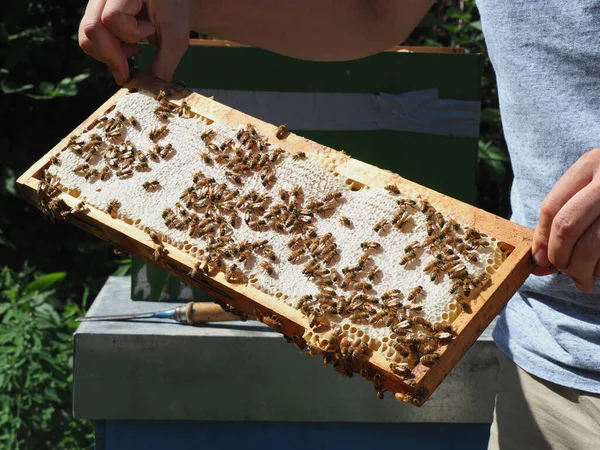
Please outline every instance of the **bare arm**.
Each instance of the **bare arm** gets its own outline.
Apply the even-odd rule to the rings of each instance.
[[[124,84],[128,78],[126,58],[138,52],[137,42],[147,37],[158,45],[158,51],[152,66],[152,74],[169,80],[186,50],[190,28],[210,35],[256,46],[297,58],[325,61],[356,59],[376,53],[404,41],[428,10],[435,0],[89,0],[79,31],[79,43],[83,50],[91,56],[107,64],[119,84]]]
[[[190,25],[192,29],[213,36],[259,47],[296,58],[323,61],[335,61],[361,58],[384,50],[405,40],[436,0],[307,0],[303,1],[289,0],[195,0],[192,9]]]

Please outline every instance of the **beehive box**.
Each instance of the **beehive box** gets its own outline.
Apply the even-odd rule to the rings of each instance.
[[[279,331],[312,357],[318,355],[343,375],[358,373],[372,382],[378,397],[391,390],[398,400],[422,404],[527,277],[533,267],[530,256],[531,232],[524,228],[305,139],[241,113],[202,96],[138,73],[136,77],[17,181],[27,198],[51,217],[68,221],[214,295],[223,306],[242,316],[253,316]]]

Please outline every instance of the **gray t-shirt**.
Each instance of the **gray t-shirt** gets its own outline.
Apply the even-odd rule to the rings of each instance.
[[[512,220],[530,228],[536,228],[541,202],[564,172],[587,151],[600,145],[600,0],[529,0],[525,1],[479,0],[478,4],[489,52],[497,77],[502,121],[514,171],[514,182],[511,194],[513,213]],[[543,379],[565,386],[600,394],[600,287],[598,282],[591,294],[580,293],[569,278],[562,274],[543,277],[530,277],[504,310],[493,334],[498,346],[523,369]]]

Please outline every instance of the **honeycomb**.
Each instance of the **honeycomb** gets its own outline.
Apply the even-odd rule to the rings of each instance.
[[[191,276],[210,275],[223,271],[228,282],[247,284],[300,311],[311,324],[299,346],[323,355],[326,363],[332,361],[339,372],[350,376],[355,369],[351,361],[376,351],[386,357],[393,373],[406,378],[417,364],[434,365],[438,358],[437,350],[455,337],[452,323],[484,286],[505,257],[496,240],[443,215],[418,194],[396,186],[356,188],[353,183],[324,166],[320,155],[297,153],[286,147],[286,128],[280,127],[275,142],[269,142],[250,124],[234,129],[224,123],[212,122],[192,112],[185,102],[177,107],[162,90],[156,97],[147,92],[132,92],[118,99],[116,106],[80,135],[72,137],[65,149],[52,157],[52,164],[46,171],[39,191],[45,212],[58,217],[75,211],[64,210],[55,196],[59,192],[69,192],[82,201],[74,210],[93,206],[148,233],[155,244],[154,259],[160,259],[169,243],[197,259]],[[277,327],[277,319],[258,315],[266,324]]]

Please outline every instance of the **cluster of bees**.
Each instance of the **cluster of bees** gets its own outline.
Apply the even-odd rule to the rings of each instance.
[[[112,117],[104,116],[97,119],[90,125],[90,129],[102,131],[103,136],[95,132],[90,134],[85,141],[81,141],[81,136],[72,136],[68,143],[67,148],[84,161],[73,169],[74,173],[85,178],[88,182],[92,183],[98,180],[108,182],[114,175],[119,179],[126,179],[132,177],[135,172],[147,172],[151,170],[149,162],[158,163],[164,160],[168,160],[175,154],[175,150],[171,144],[161,145],[157,142],[168,134],[168,128],[165,124],[151,129],[148,133],[148,137],[155,143],[152,148],[145,151],[139,150],[130,140],[123,140],[128,126],[138,130],[142,127],[134,116],[126,117],[121,111],[116,111]],[[163,121],[176,114],[185,117],[191,117],[190,107],[184,102],[179,107],[168,102],[166,93],[162,91],[154,98],[160,103],[154,113]],[[155,180],[143,184],[144,189],[151,192],[159,188],[159,183]],[[61,165],[60,159],[55,155],[52,159],[52,164]],[[102,160],[102,167],[98,168]]]
[[[373,382],[378,396],[383,398],[383,380],[379,374],[366,370],[360,362],[375,349],[362,340],[349,338],[341,328],[341,322],[389,329],[393,338],[388,344],[400,358],[390,359],[389,371],[409,381],[415,364],[431,365],[439,359],[437,349],[454,339],[454,330],[450,324],[432,323],[424,317],[422,302],[428,294],[422,286],[415,286],[403,292],[396,288],[377,294],[376,285],[384,275],[373,256],[384,251],[379,241],[360,242],[361,255],[350,265],[337,269],[341,250],[332,233],[319,234],[316,225],[318,218],[331,218],[345,200],[343,191],[330,192],[319,198],[306,199],[301,185],[275,191],[276,168],[286,157],[299,162],[308,158],[303,152],[291,154],[265,140],[251,123],[238,128],[233,137],[223,136],[213,128],[207,128],[199,134],[204,146],[199,158],[204,166],[219,167],[227,182],[220,182],[200,170],[193,174],[191,185],[184,189],[175,205],[162,210],[163,224],[169,229],[185,232],[190,238],[203,240],[205,245],[190,273],[191,278],[223,272],[228,283],[247,283],[250,277],[247,268],[257,266],[269,276],[275,277],[281,260],[267,239],[236,240],[236,231],[243,224],[255,232],[268,232],[289,235],[287,263],[300,266],[305,279],[316,286],[318,293],[302,295],[294,304],[307,318],[310,329],[327,337],[326,345],[312,346],[296,335],[291,341],[312,355],[321,354],[325,363],[332,363],[337,371],[347,376],[357,372]],[[470,275],[466,262],[475,263],[480,259],[477,250],[491,245],[487,238],[472,228],[464,228],[452,219],[447,219],[428,202],[404,198],[396,185],[390,184],[384,189],[396,199],[397,208],[391,216],[376,223],[372,229],[379,237],[394,232],[409,233],[418,222],[417,215],[425,216],[427,238],[407,244],[398,265],[415,269],[425,257],[432,259],[421,268],[432,281],[437,283],[447,277],[452,281],[450,291],[453,301],[469,312],[468,300],[472,292],[487,283],[487,274]],[[193,113],[185,102],[178,106],[169,103],[167,92],[161,91],[154,99],[159,103],[153,114],[165,124],[149,130],[148,136],[155,144],[150,150],[142,151],[123,138],[127,126],[141,128],[138,121],[117,111],[111,118],[104,116],[93,123],[91,128],[103,130],[103,137],[96,133],[90,134],[86,143],[74,136],[66,147],[85,161],[73,170],[89,182],[109,180],[113,175],[122,180],[151,169],[149,163],[170,159],[176,152],[170,144],[162,146],[158,142],[169,133],[168,122],[173,116],[192,117]],[[49,176],[40,185],[40,196],[47,208],[60,190],[60,184]],[[155,246],[154,258],[158,259],[166,253],[163,237],[151,229],[145,229]],[[244,184],[249,177],[259,180],[266,191],[244,190]],[[256,313],[256,317],[276,329],[281,329],[279,318]],[[160,181],[154,179],[142,184],[147,193],[161,189]],[[115,216],[121,205],[116,199],[108,204],[108,213]],[[353,228],[352,219],[342,216],[337,219],[343,227]],[[284,125],[275,132],[278,139],[285,139],[289,135]],[[95,168],[102,159],[104,163],[101,170]],[[243,314],[234,308],[224,304],[229,310]],[[52,163],[61,165],[57,157]]]

